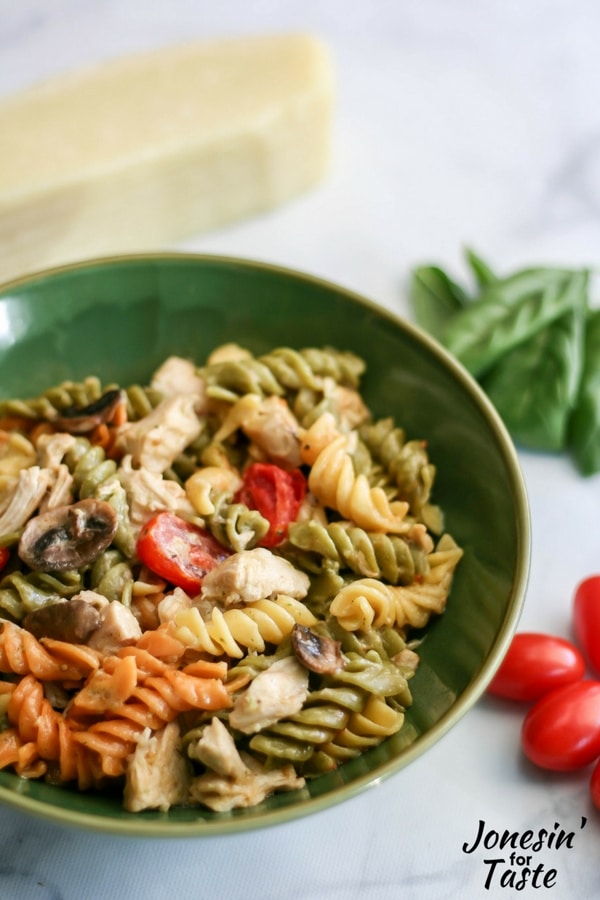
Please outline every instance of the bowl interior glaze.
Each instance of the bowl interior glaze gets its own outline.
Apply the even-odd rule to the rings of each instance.
[[[401,732],[332,773],[309,782],[302,791],[271,796],[258,807],[220,815],[196,808],[128,815],[115,797],[77,793],[0,772],[0,800],[62,823],[116,833],[153,837],[210,835],[274,824],[327,807],[350,796],[407,765],[442,736],[477,701],[503,657],[518,622],[528,574],[530,541],[527,499],[515,452],[501,421],[475,382],[441,347],[416,328],[373,303],[342,288],[302,274],[264,264],[226,258],[180,254],[134,256],[77,264],[16,281],[0,288],[0,395],[28,397],[64,380],[96,374],[105,382],[143,383],[167,355],[174,353],[201,361],[218,344],[234,340],[257,354],[282,345],[296,347],[331,345],[359,353],[368,364],[361,389],[375,416],[392,415],[410,438],[425,438],[437,471],[434,498],[445,511],[446,527],[464,549],[446,612],[429,624],[420,653],[422,662],[411,685],[414,701]]]

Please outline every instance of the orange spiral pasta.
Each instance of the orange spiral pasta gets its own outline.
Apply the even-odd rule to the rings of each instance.
[[[56,711],[44,694],[42,679],[61,678],[68,682],[81,672],[73,667],[63,668],[33,636],[18,627],[5,623],[4,635],[8,632],[9,640],[3,642],[3,651],[11,672],[24,675],[17,685],[2,683],[0,696],[9,695],[6,712],[11,727],[0,733],[0,769],[10,766],[22,777],[37,778],[48,775],[58,782],[76,781],[79,788],[84,790],[125,774],[128,760],[144,730],[158,731],[184,711],[221,709],[231,705],[230,692],[224,683],[228,664],[199,660],[177,669],[177,662],[167,662],[152,654],[145,646],[173,655],[179,643],[167,634],[145,633],[137,645],[123,648],[116,654],[101,658],[95,653],[96,667],[89,674],[63,713]]]
[[[38,641],[30,632],[11,622],[4,621],[0,630],[0,672],[24,675],[31,674],[44,681],[80,681],[99,666],[100,655],[95,651],[83,645],[73,644],[48,638]]]
[[[45,697],[42,683],[29,673],[13,689],[7,709],[7,717],[12,727],[0,734],[0,769],[11,765],[21,777],[36,778],[49,774],[53,780],[66,783],[76,781],[79,789],[86,790],[100,783],[102,772],[95,762],[76,741],[76,733],[59,712],[55,711],[50,703]]]

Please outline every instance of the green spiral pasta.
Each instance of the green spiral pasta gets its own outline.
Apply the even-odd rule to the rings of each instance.
[[[385,533],[369,532],[346,521],[335,522],[324,525],[312,520],[307,522],[290,526],[288,538],[292,545],[350,569],[357,574],[375,578],[382,578],[392,584],[411,584],[416,576],[428,571],[427,554],[417,545],[398,535],[389,535]]]
[[[322,387],[322,379],[327,376],[334,381],[345,386],[356,388],[364,371],[364,361],[350,352],[340,352],[331,348],[308,348],[298,351],[288,347],[282,347],[260,357],[261,363],[267,366],[280,384],[288,391],[296,391],[303,387],[319,391]]]
[[[82,408],[96,401],[108,390],[113,389],[114,385],[104,388],[100,380],[96,376],[91,376],[80,382],[66,381],[48,389],[36,397],[28,399],[5,399],[0,402],[0,415],[17,415],[33,419],[45,419],[50,420],[70,409],[77,408]]]
[[[126,388],[123,393],[125,400],[128,421],[137,421],[150,413],[160,402],[163,398],[163,394],[155,388],[134,384]]]
[[[236,552],[255,548],[268,531],[270,526],[268,520],[262,516],[258,510],[249,509],[245,504],[233,502],[229,496],[225,494],[216,495],[210,495],[215,508],[213,513],[205,517],[206,525],[215,538],[224,546]]]
[[[360,434],[375,460],[381,463],[398,492],[398,496],[409,503],[411,512],[417,516],[429,499],[435,478],[435,467],[430,463],[424,441],[415,440],[406,441],[404,429],[394,426],[392,418],[386,418],[360,427]]]
[[[212,398],[231,402],[248,393],[257,394],[263,396],[274,395],[281,396],[285,392],[267,366],[254,357],[237,360],[230,360],[212,364],[200,370],[207,386],[207,395]]]
[[[76,438],[72,446],[65,454],[64,461],[73,477],[73,487],[78,499],[94,498],[106,501],[112,506],[117,515],[118,525],[113,543],[128,557],[133,557],[135,550],[135,539],[130,520],[126,493],[117,476],[117,462],[107,458],[104,449],[97,445],[92,445],[88,439],[80,436]]]
[[[5,614],[14,621],[20,622],[27,613],[33,612],[60,599],[72,597],[83,588],[83,580],[81,574],[76,571],[67,570],[59,573],[27,572],[14,571],[0,579],[0,618]]]
[[[366,750],[379,744],[382,740],[395,734],[402,728],[405,718],[404,709],[394,708],[382,697],[371,693],[362,709],[351,714],[344,728],[334,735],[331,740],[319,748],[319,752],[311,762],[313,766],[308,774],[319,774],[334,768],[350,759],[354,758]]]
[[[314,690],[310,693],[301,711],[263,730],[251,738],[249,744],[250,749],[271,761],[275,760],[306,764],[320,747],[333,741],[336,735],[347,726],[352,713],[358,712],[364,708],[367,694],[359,688],[348,686],[330,686]]]
[[[111,602],[116,600],[127,606],[131,605],[132,598],[135,585],[135,579],[132,564],[125,556],[116,549],[112,548],[104,552],[94,561],[89,574],[88,587]]]
[[[201,373],[206,382],[208,396],[232,402],[245,394],[251,393],[266,396],[270,395],[283,396],[293,394],[303,388],[318,391],[322,388],[322,378],[328,377],[345,386],[357,387],[365,365],[360,358],[349,352],[341,352],[328,348],[308,348],[298,351],[284,346],[262,356],[231,360],[206,366]]]

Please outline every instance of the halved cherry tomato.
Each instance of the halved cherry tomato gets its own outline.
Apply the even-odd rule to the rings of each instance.
[[[574,629],[576,637],[590,666],[594,669],[596,673],[600,675],[600,575],[593,575],[580,582],[575,591],[573,605]]]
[[[523,722],[521,733],[522,746],[526,756],[535,764],[543,768],[558,771],[570,771],[586,766],[600,756],[600,681],[582,680],[557,689],[545,695],[530,708]]]
[[[221,545],[210,533],[170,512],[164,511],[155,515],[142,527],[137,543],[137,552],[140,559],[148,568],[171,584],[180,587],[192,597],[199,592],[204,575],[229,556],[231,552]]]
[[[535,700],[551,690],[581,679],[585,673],[585,661],[580,651],[570,642],[560,637],[532,632],[520,632],[515,635],[503,660],[488,688],[489,692],[497,696],[518,701],[528,701]]]
[[[7,547],[0,547],[0,571],[6,566],[10,558],[10,549]]]
[[[306,478],[299,469],[288,471],[272,463],[257,462],[250,465],[243,473],[243,484],[237,495],[236,499],[250,508],[259,511],[270,523],[269,530],[259,543],[265,547],[272,547],[282,542],[287,535],[288,527],[296,518],[307,489]]]

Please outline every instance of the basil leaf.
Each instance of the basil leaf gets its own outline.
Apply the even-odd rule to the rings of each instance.
[[[498,279],[487,263],[472,250],[466,247],[465,254],[466,260],[470,267],[479,288],[483,289],[495,283]]]
[[[565,447],[570,414],[576,403],[582,368],[585,309],[581,305],[565,314],[505,355],[499,364],[492,368],[482,380],[482,386],[504,421],[515,442],[531,449],[557,452]]]
[[[569,445],[573,456],[582,474],[590,475],[600,471],[600,309],[589,312],[586,323],[583,368],[578,399],[569,424]]]
[[[419,267],[413,270],[410,288],[410,300],[417,323],[434,337],[440,337],[448,321],[461,309],[468,304],[469,298],[460,286],[455,282],[439,267],[431,265]]]
[[[445,345],[478,379],[495,364],[503,355],[541,330],[574,307],[587,303],[587,271],[570,272],[558,269],[537,269],[524,271],[493,283],[476,301],[457,313],[450,319],[442,336]]]

